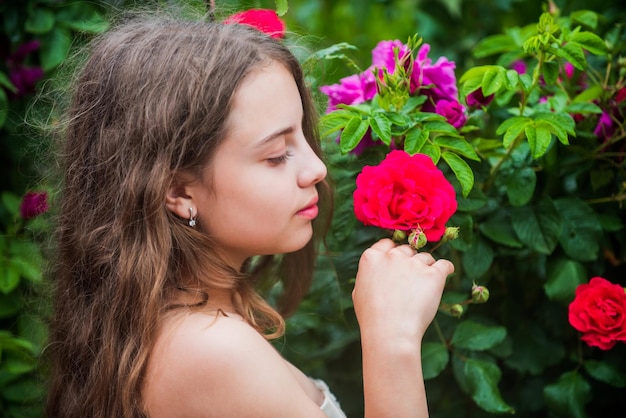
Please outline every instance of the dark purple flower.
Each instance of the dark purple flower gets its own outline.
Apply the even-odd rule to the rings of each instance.
[[[47,193],[43,191],[38,192],[29,192],[25,194],[22,200],[20,207],[20,216],[26,220],[31,219],[40,215],[46,212],[49,208],[47,201]]]
[[[38,50],[41,43],[37,40],[31,40],[20,45],[14,52],[7,55],[5,59],[9,72],[9,78],[11,82],[16,88],[17,92],[10,92],[11,96],[19,98],[28,94],[34,92],[36,83],[43,77],[44,73],[40,67],[30,67],[23,64],[28,55]]]
[[[477,108],[484,107],[488,106],[493,100],[495,96],[494,94],[488,95],[486,98],[484,95],[481,88],[480,88],[467,95],[466,102],[469,107]]]

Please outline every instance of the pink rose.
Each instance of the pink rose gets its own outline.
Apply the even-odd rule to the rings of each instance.
[[[437,102],[435,110],[437,114],[444,116],[451,125],[458,129],[464,125],[467,120],[467,116],[465,112],[465,108],[457,101],[450,101],[442,99]]]
[[[429,156],[422,154],[410,155],[404,151],[392,150],[378,166],[365,166],[356,179],[356,189],[353,196],[355,214],[357,219],[365,224],[387,229],[409,231],[420,227],[429,241],[439,241],[445,230],[445,224],[457,209],[456,192],[441,171],[436,167]]]
[[[373,98],[376,93],[376,84],[374,74],[370,71],[366,71],[360,74],[355,74],[341,79],[339,83],[320,87],[320,91],[329,97],[327,112],[335,111],[337,104],[353,105],[363,103]]]
[[[284,37],[286,26],[274,10],[268,9],[251,9],[231,15],[224,20],[224,23],[229,24],[244,24],[255,28],[262,32],[263,32],[274,38],[279,39],[285,38]]]
[[[47,192],[29,192],[24,195],[20,207],[20,216],[26,220],[31,219],[40,215],[46,212],[49,207],[47,201]]]
[[[601,277],[593,277],[588,284],[581,284],[576,288],[575,299],[569,304],[569,322],[574,328],[583,333],[582,338],[588,345],[598,347],[603,350],[607,350],[613,347],[617,341],[626,342],[626,294],[624,288],[619,285],[614,284]]]

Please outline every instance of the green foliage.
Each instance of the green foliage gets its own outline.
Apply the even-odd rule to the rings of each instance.
[[[458,191],[458,210],[448,223],[460,227],[460,238],[437,249],[436,255],[453,260],[457,271],[448,281],[441,310],[424,339],[422,357],[431,414],[437,417],[480,417],[513,413],[521,417],[552,416],[556,417],[613,416],[625,407],[622,393],[626,371],[626,346],[620,343],[607,352],[585,345],[567,320],[568,307],[579,285],[598,275],[625,286],[623,268],[626,258],[624,199],[626,194],[624,103],[616,101],[617,93],[625,87],[624,50],[626,36],[619,15],[582,10],[563,9],[535,7],[535,22],[518,19],[499,32],[476,40],[472,56],[457,62],[460,100],[477,91],[493,100],[487,105],[468,107],[469,120],[458,130],[437,115],[422,111],[424,96],[407,96],[400,81],[385,72],[377,88],[384,93],[365,103],[341,106],[323,116],[320,125],[332,179],[336,186],[336,212],[322,259],[335,267],[319,271],[322,276],[331,275],[347,304],[334,306],[347,333],[354,326],[349,298],[360,252],[386,232],[357,224],[351,203],[355,177],[365,165],[378,164],[391,145],[413,153],[426,153],[437,163]],[[346,367],[359,374],[356,340],[351,340],[334,353],[328,367],[310,369],[323,375],[337,392],[349,416],[363,414],[352,395],[359,380],[346,379]],[[353,36],[336,38],[338,47],[327,49],[334,63],[347,56],[345,68],[350,75],[369,59],[355,59],[354,45],[362,48]],[[490,299],[481,305],[466,303],[473,281],[489,287]],[[366,131],[381,144],[352,154]],[[381,40],[410,38],[400,30],[394,36],[371,36],[367,50]],[[602,114],[612,114],[612,130],[602,133],[598,127]],[[518,60],[524,60],[526,72],[519,72],[511,66]],[[459,320],[450,314],[452,306],[464,310]],[[432,42],[425,31],[419,29],[424,42]],[[310,338],[308,348],[325,340]],[[310,299],[319,301],[322,296],[313,290]],[[342,359],[344,368],[335,371],[334,365]],[[302,364],[298,355],[288,356],[297,364]],[[329,59],[318,59],[319,64],[327,67]],[[314,79],[313,85],[331,83]]]

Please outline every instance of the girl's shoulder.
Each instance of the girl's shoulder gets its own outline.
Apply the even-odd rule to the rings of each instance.
[[[293,374],[284,360],[268,341],[247,323],[237,318],[198,312],[167,320],[160,332],[150,357],[142,393],[146,409],[151,417],[190,416],[249,416],[252,410],[257,417],[270,416],[319,416],[303,411],[320,411],[315,404],[298,385]]]

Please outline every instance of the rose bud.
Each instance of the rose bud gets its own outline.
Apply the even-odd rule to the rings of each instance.
[[[454,317],[459,318],[461,317],[464,311],[464,309],[462,305],[460,304],[453,304],[449,309],[450,314]]]
[[[472,302],[476,304],[484,303],[488,301],[490,295],[489,291],[486,287],[473,284],[471,294]]]
[[[418,250],[426,245],[428,241],[424,232],[419,228],[412,231],[408,238],[408,242],[411,247],[417,251]]]
[[[441,241],[445,242],[457,239],[459,235],[460,228],[458,227],[446,227],[444,234]]]
[[[406,232],[401,230],[394,230],[392,237],[392,240],[395,242],[402,242],[406,240],[407,238]]]

